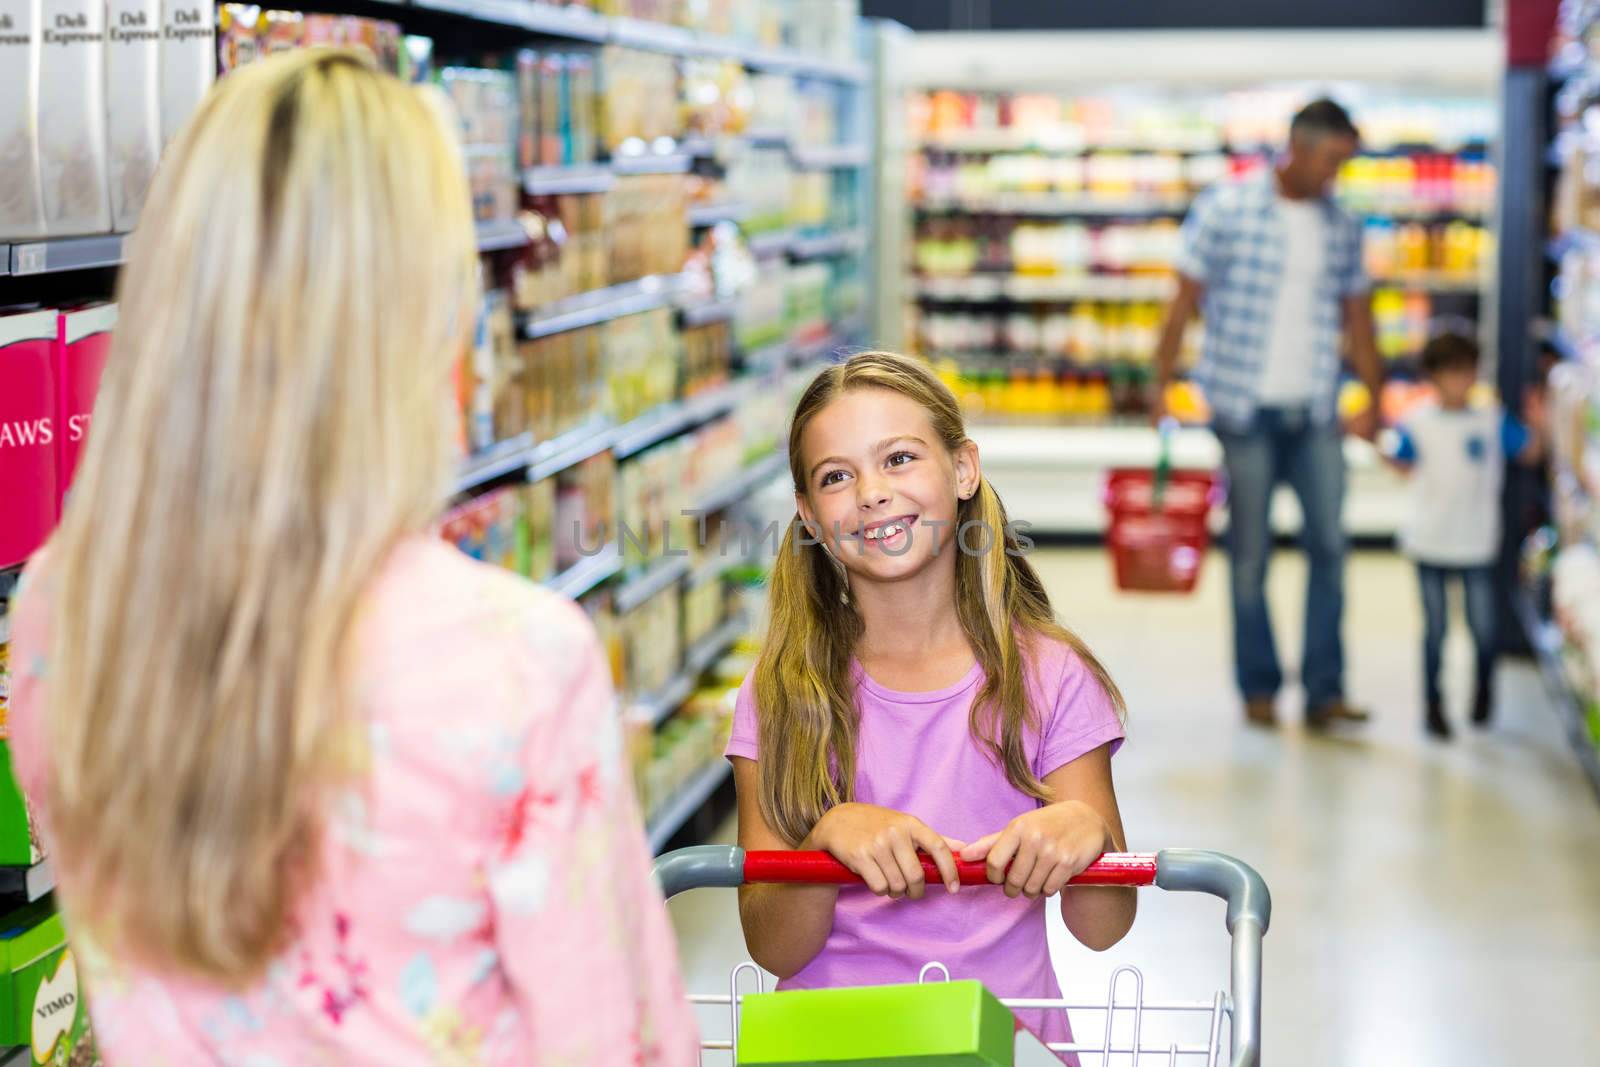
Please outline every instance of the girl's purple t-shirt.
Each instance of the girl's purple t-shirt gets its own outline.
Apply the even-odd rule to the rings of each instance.
[[[815,988],[916,982],[924,963],[944,963],[953,979],[977,979],[1001,997],[1058,997],[1059,991],[1050,961],[1045,928],[1045,901],[1011,900],[995,887],[965,889],[953,896],[932,885],[921,901],[881,899],[862,887],[841,889],[831,932],[821,952],[783,988]],[[911,693],[888,690],[853,664],[860,718],[855,800],[909,813],[947,837],[969,842],[1003,828],[1013,818],[1037,807],[1039,802],[1013,787],[969,732],[970,707],[985,675],[976,663],[960,682],[939,691]],[[1103,744],[1118,750],[1125,734],[1109,696],[1078,656],[1064,643],[1040,639],[1031,657],[1028,685],[1040,715],[1041,733],[1024,738],[1033,771],[1041,778]],[[760,759],[753,671],[739,690],[727,756]],[[1069,1041],[1064,1013],[1023,1012],[1023,1021],[1048,1041]]]

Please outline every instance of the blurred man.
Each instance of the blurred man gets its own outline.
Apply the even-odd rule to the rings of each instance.
[[[1359,135],[1346,110],[1326,98],[1307,105],[1293,118],[1287,150],[1270,169],[1213,187],[1197,199],[1184,226],[1177,266],[1179,286],[1158,347],[1154,411],[1160,419],[1186,324],[1203,309],[1206,347],[1197,374],[1214,416],[1228,478],[1236,677],[1249,722],[1269,726],[1276,722],[1275,698],[1283,682],[1265,594],[1265,580],[1272,544],[1270,505],[1275,486],[1287,481],[1298,497],[1305,517],[1302,540],[1310,561],[1302,673],[1308,724],[1316,728],[1368,718],[1345,701],[1342,637],[1345,542],[1342,521],[1345,475],[1337,401],[1343,335],[1352,363],[1375,401],[1348,430],[1370,440],[1377,430],[1375,403],[1381,381],[1358,223],[1332,203],[1329,192],[1340,168],[1358,149]]]

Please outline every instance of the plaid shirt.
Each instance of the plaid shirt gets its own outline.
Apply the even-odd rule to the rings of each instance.
[[[1258,390],[1267,357],[1286,243],[1283,223],[1276,208],[1278,195],[1274,172],[1269,168],[1241,180],[1225,181],[1205,191],[1196,200],[1183,226],[1176,269],[1204,286],[1205,345],[1196,376],[1219,423],[1247,427],[1258,408]],[[1369,287],[1362,263],[1360,223],[1329,201],[1323,201],[1325,248],[1323,272],[1314,292],[1312,415],[1319,422],[1333,421],[1337,412],[1343,298],[1365,292]]]

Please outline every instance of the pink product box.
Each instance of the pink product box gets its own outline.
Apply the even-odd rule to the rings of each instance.
[[[57,464],[57,485],[62,509],[85,446],[100,380],[110,348],[112,330],[118,317],[115,304],[102,304],[63,312],[59,315],[55,375],[57,386],[56,424]]]
[[[0,568],[21,564],[49,537],[58,517],[56,426],[55,349],[58,332],[58,313],[52,310],[0,317],[0,501],[5,501],[5,518],[0,523]]]

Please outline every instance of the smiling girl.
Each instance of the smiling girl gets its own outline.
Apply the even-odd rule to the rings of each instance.
[[[861,877],[867,888],[760,885],[741,889],[741,917],[751,956],[790,988],[911,982],[925,962],[940,960],[954,978],[976,978],[1007,998],[1058,996],[1046,942],[1044,899],[1060,892],[1061,915],[1078,941],[1099,951],[1121,940],[1135,917],[1132,889],[1063,887],[1103,852],[1125,848],[1109,765],[1123,738],[1121,696],[1106,671],[1077,637],[1057,623],[1040,580],[1024,558],[950,391],[915,359],[865,352],[821,373],[799,400],[788,443],[799,520],[784,539],[771,580],[769,634],[759,663],[740,691],[728,755],[736,769],[740,844],[748,849],[824,849]],[[957,894],[955,856],[987,862],[990,879],[1005,891]],[[917,851],[931,855],[949,892],[917,903],[926,888]],[[1069,1040],[1064,1012],[1024,1019],[1048,1041]]]

